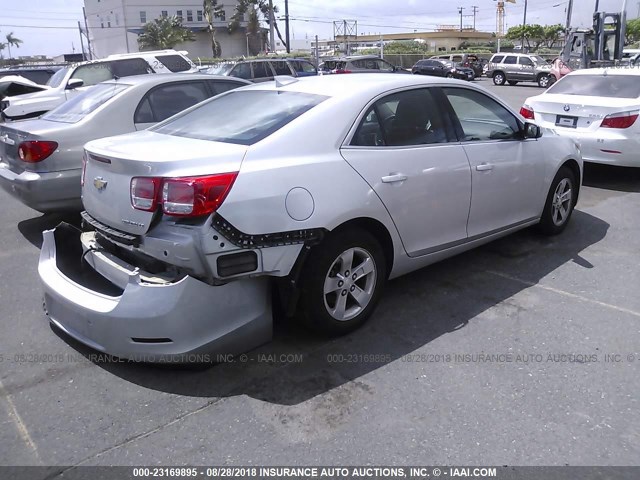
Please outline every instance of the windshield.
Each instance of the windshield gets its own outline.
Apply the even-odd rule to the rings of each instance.
[[[543,65],[549,63],[542,57],[533,55],[529,57],[533,60],[532,61],[538,64],[542,64]]]
[[[67,101],[44,115],[43,119],[57,122],[70,123],[77,123],[89,114],[108,101],[114,98],[130,86],[129,85],[112,83],[103,83],[91,88],[91,89]]]
[[[174,117],[166,122],[150,129],[158,133],[177,136],[245,145],[250,145],[265,138],[328,98],[324,96],[303,93],[266,90],[268,91],[237,91],[228,93],[201,104],[192,110]]]
[[[567,75],[549,89],[546,93],[553,94],[580,95],[589,96],[597,96],[617,98],[636,98],[640,97],[640,83],[637,76],[627,75]]]
[[[60,86],[60,85],[64,79],[70,67],[66,67],[57,71],[47,82],[46,85],[47,85],[53,88]]]

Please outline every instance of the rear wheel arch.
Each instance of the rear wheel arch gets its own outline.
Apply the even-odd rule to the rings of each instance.
[[[561,168],[565,167],[569,168],[572,172],[576,181],[576,190],[577,190],[575,198],[576,203],[577,203],[579,196],[582,180],[580,168],[578,162],[574,159],[568,159],[558,168],[558,172]]]

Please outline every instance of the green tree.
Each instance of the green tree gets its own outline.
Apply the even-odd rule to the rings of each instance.
[[[278,11],[277,5],[272,7],[269,0],[238,0],[233,16],[231,18],[229,25],[229,31],[230,33],[234,31],[240,26],[240,22],[244,20],[244,16],[248,11],[251,16],[250,10],[255,10],[255,13],[258,18],[258,21],[262,20],[269,26],[271,22],[271,10],[273,10],[273,19]],[[277,21],[274,21],[274,28],[277,35],[282,44],[286,47],[288,47],[280,32]],[[270,47],[274,50],[274,45]]]
[[[23,41],[13,35],[12,31],[5,36],[6,40],[6,45],[8,48],[9,56],[10,60],[12,58],[11,53],[11,46],[16,46],[14,47],[19,48]]]
[[[218,5],[218,0],[203,0],[203,9],[204,17],[207,23],[207,31],[211,38],[212,58],[220,57],[222,53],[220,45],[216,38],[215,31],[214,22],[216,18],[221,18],[223,14],[223,5]]]
[[[175,47],[179,43],[194,41],[195,37],[193,33],[182,25],[182,20],[175,16],[169,17],[160,17],[151,22],[144,24],[143,31],[138,37],[138,44],[141,50],[168,49]]]
[[[630,44],[635,42],[640,41],[640,18],[636,18],[627,22],[626,27],[626,32],[625,36],[626,44]]]
[[[527,50],[535,50],[544,42],[545,34],[544,27],[538,24],[529,24],[525,26],[520,25],[509,28],[505,37],[510,40],[522,40],[523,36]]]
[[[563,26],[559,24],[549,25],[543,26],[543,40],[542,44],[548,48],[552,48],[553,44],[558,41],[565,30]]]

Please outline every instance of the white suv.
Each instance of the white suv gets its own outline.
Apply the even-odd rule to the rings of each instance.
[[[90,87],[106,80],[140,74],[182,72],[197,72],[197,68],[185,54],[174,50],[160,50],[136,53],[112,55],[102,59],[73,64],[56,72],[47,83],[47,89],[36,93],[7,97],[0,102],[0,111],[3,120],[19,120],[36,117],[43,114]]]

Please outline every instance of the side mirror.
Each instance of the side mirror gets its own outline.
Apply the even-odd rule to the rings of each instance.
[[[67,84],[66,89],[71,90],[81,87],[84,85],[84,81],[81,79],[70,79]]]
[[[542,132],[539,126],[533,123],[527,122],[526,122],[524,126],[524,130],[523,135],[525,139],[532,138],[539,138],[542,136]]]

